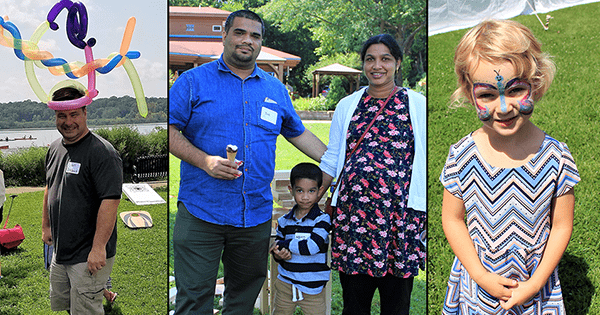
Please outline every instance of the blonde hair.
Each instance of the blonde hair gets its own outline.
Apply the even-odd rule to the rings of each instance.
[[[515,69],[515,74],[520,78],[530,83],[532,88],[532,98],[534,102],[541,99],[552,83],[556,71],[556,67],[550,56],[541,50],[541,44],[528,28],[517,22],[509,20],[486,20],[476,26],[464,35],[456,48],[454,60],[456,73],[458,80],[458,87],[452,96],[452,102],[463,104],[465,99],[474,105],[472,90],[473,83],[470,75],[476,68],[481,60],[494,63],[510,62]]]

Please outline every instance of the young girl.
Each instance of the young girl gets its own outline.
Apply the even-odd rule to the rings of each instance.
[[[548,55],[542,53],[540,44],[528,28],[514,21],[484,21],[468,32],[459,43],[455,56],[455,66],[459,87],[453,96],[454,100],[464,97],[475,106],[483,126],[452,145],[440,179],[445,188],[443,197],[442,218],[444,232],[456,256],[452,267],[442,314],[565,314],[557,268],[560,259],[567,246],[572,232],[574,200],[573,187],[579,180],[579,174],[567,146],[546,134],[530,121],[535,102],[543,96],[553,80],[555,67]]]

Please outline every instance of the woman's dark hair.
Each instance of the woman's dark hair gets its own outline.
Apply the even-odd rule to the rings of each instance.
[[[363,45],[361,52],[361,61],[364,63],[366,52],[371,45],[376,44],[383,44],[387,46],[391,54],[395,59],[396,61],[401,62],[402,60],[402,52],[399,45],[395,39],[391,35],[387,34],[381,34],[372,37],[367,40]]]
[[[78,99],[86,95],[81,91],[75,88],[69,87],[65,87],[57,90],[53,93],[52,97],[52,101],[65,101]]]
[[[235,17],[240,17],[248,19],[262,23],[261,24],[261,28],[262,34],[260,35],[264,36],[265,30],[264,22],[263,21],[260,17],[259,15],[252,11],[248,10],[239,10],[230,14],[227,18],[225,24],[225,33],[228,33],[233,23]]]
[[[296,181],[300,179],[307,179],[314,180],[318,183],[318,187],[322,187],[322,172],[318,166],[314,164],[310,163],[300,163],[293,167],[290,173],[290,185],[295,188]]]

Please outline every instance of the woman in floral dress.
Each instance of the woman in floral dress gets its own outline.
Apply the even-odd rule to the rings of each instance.
[[[333,195],[332,269],[338,270],[343,291],[344,309],[342,314],[369,314],[375,289],[379,289],[381,301],[381,314],[409,314],[411,294],[414,276],[424,267],[425,247],[420,238],[425,226],[426,162],[426,114],[425,96],[405,88],[396,86],[395,78],[401,62],[401,50],[391,35],[383,34],[370,38],[363,46],[361,53],[364,73],[370,85],[350,95],[340,101],[334,114],[331,127],[328,148],[321,160],[325,187],[329,186],[334,177],[338,179],[339,185]],[[356,146],[363,133],[365,138]]]

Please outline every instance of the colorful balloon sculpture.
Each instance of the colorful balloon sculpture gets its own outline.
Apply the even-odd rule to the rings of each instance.
[[[106,59],[93,59],[92,47],[97,43],[95,39],[91,38],[86,41],[88,22],[87,10],[82,3],[69,0],[62,0],[53,6],[47,16],[47,20],[40,24],[29,40],[23,40],[17,26],[5,18],[0,17],[0,44],[13,49],[17,58],[24,61],[26,75],[29,83],[36,96],[53,110],[69,110],[89,105],[98,94],[95,85],[96,72],[106,74],[119,66],[123,66],[128,75],[135,93],[138,109],[141,116],[146,117],[147,113],[147,106],[141,82],[131,59],[137,59],[141,54],[137,51],[128,51],[134,31],[136,21],[134,17],[129,18],[119,51],[111,54]],[[84,50],[86,62],[68,62],[61,58],[55,58],[50,52],[39,49],[37,45],[48,29],[59,30],[59,25],[54,22],[63,9],[68,10],[66,29],[68,40],[76,47]],[[54,86],[50,91],[53,92],[59,88],[69,86],[85,91],[85,96],[75,100],[65,101],[53,101],[41,86],[34,71],[34,65],[42,69],[46,68],[55,76],[65,75],[71,79],[76,79],[88,75],[88,86],[86,90],[78,81],[70,80],[65,80]],[[5,35],[4,30],[7,30],[10,36]]]

